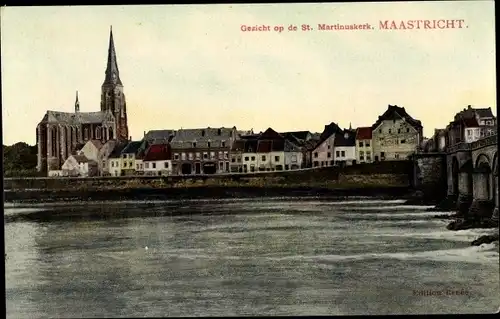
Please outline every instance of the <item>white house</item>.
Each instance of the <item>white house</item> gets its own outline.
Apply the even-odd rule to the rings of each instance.
[[[142,163],[144,166],[144,175],[172,175],[173,170],[172,167],[171,149],[169,144],[152,144],[146,151],[144,158],[142,159]]]
[[[258,162],[257,158],[258,154],[257,155],[258,140],[256,139],[252,139],[250,140],[246,140],[244,146],[244,150],[241,156],[242,160],[242,164],[243,172],[253,172],[258,171]]]
[[[356,162],[359,163],[371,163],[373,160],[372,136],[372,127],[359,127],[356,131]]]
[[[356,135],[355,131],[347,130],[342,133],[336,133],[336,136],[334,140],[334,165],[351,165],[356,163]]]
[[[68,157],[62,166],[63,176],[79,176],[83,177],[96,176],[98,173],[98,167],[97,162],[93,160],[89,160],[85,155],[72,155]]]
[[[372,138],[373,156],[375,161],[394,160],[406,160],[410,155],[414,154],[419,146],[421,145],[423,128],[421,122],[411,117],[406,111],[404,107],[399,107],[396,105],[389,105],[387,110],[382,114],[372,126]]]
[[[334,146],[335,136],[337,132],[343,132],[337,124],[332,122],[328,125],[325,125],[325,128],[322,134],[320,135],[320,139],[316,146],[312,151],[312,167],[334,166]]]
[[[116,143],[113,149],[108,157],[107,162],[108,169],[107,170],[109,175],[114,176],[122,176],[122,165],[121,152],[127,145],[127,143],[123,142],[125,143]]]

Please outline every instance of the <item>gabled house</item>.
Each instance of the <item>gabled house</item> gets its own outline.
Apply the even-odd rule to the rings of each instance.
[[[135,162],[136,155],[139,149],[142,144],[142,141],[130,141],[127,145],[121,152],[121,174],[126,176],[135,175],[136,160]]]
[[[382,114],[372,126],[372,142],[374,161],[393,160],[407,160],[409,156],[415,153],[421,144],[423,137],[423,128],[421,122],[415,119],[408,114],[404,107],[399,107],[396,105],[389,105],[387,110]]]
[[[373,160],[372,153],[373,155],[372,140],[372,127],[359,127],[356,131],[356,163],[371,163]]]
[[[145,131],[144,134],[143,141],[147,141],[150,144],[165,144],[170,142],[176,134],[176,131],[172,129],[167,129],[163,130],[151,130],[146,133]]]
[[[258,171],[257,153],[258,143],[258,136],[244,140],[244,149],[242,155],[243,168],[243,172],[253,172]]]
[[[115,145],[108,158],[107,165],[108,163],[108,169],[109,175],[114,176],[122,176],[122,155],[121,153],[124,148],[128,145],[128,142],[122,141],[124,142],[117,142]]]
[[[70,155],[62,165],[62,171],[64,176],[72,176],[89,177],[98,175],[97,161],[88,159],[85,155]]]
[[[144,166],[144,175],[172,175],[172,165],[171,148],[169,144],[161,143],[163,144],[153,144],[149,146],[142,161]]]
[[[230,172],[234,173],[243,172],[243,155],[245,148],[245,141],[247,140],[242,139],[238,139],[233,142],[230,152]]]
[[[109,169],[108,158],[111,153],[115,147],[117,142],[117,140],[107,140],[109,141],[105,142],[99,150],[97,164],[98,162],[98,166],[99,174],[101,176],[111,175],[109,173]]]
[[[334,141],[334,165],[338,165],[343,166],[348,165],[352,165],[356,163],[356,135],[355,131],[351,130],[345,130],[342,132],[337,132]]]
[[[333,122],[327,125],[326,124],[324,130],[321,134],[319,140],[316,145],[312,151],[312,167],[334,166],[334,142],[336,133],[343,132],[342,129],[335,123]]]

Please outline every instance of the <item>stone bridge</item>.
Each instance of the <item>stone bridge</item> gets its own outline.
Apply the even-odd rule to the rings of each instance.
[[[448,147],[446,158],[447,182],[448,187],[447,196],[448,200],[456,201],[458,212],[461,216],[481,219],[486,218],[491,218],[498,223],[498,208],[499,204],[498,185],[497,135],[493,135],[481,139],[472,143],[461,143]]]

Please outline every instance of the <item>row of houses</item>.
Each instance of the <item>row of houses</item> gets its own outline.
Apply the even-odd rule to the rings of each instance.
[[[388,160],[404,160],[416,151],[422,139],[422,126],[420,121],[414,119],[401,107],[389,105],[387,110],[379,117],[372,126],[343,129],[337,124],[333,122],[325,126],[322,133],[313,133],[308,131],[278,132],[271,128],[256,134],[252,131],[239,131],[235,128],[210,128],[167,130],[156,130],[145,132],[142,140],[121,142],[114,140],[103,142],[93,139],[77,147],[75,153],[68,157],[60,170],[50,171],[48,175],[73,176],[86,176],[105,175],[116,176],[139,175],[179,175],[235,173],[294,170],[312,167],[339,166]]]
[[[445,151],[446,147],[460,143],[471,143],[485,137],[497,134],[497,120],[492,112],[491,107],[485,108],[473,108],[470,104],[468,107],[455,114],[453,119],[444,129],[435,129],[434,135],[430,138],[423,141],[420,150],[424,152],[440,152]]]

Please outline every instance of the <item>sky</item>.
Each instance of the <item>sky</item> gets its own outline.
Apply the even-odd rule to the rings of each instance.
[[[436,128],[444,128],[456,113],[468,105],[475,107],[491,107],[496,116],[494,1],[458,1],[452,2],[348,3],[313,4],[241,4],[102,6],[1,7],[2,107],[3,145],[24,141],[32,145],[36,143],[36,127],[48,110],[74,112],[75,91],[79,91],[80,111],[99,111],[101,86],[104,80],[110,29],[112,25],[118,65],[127,103],[129,132],[134,140],[141,139],[147,130],[213,127],[236,127],[242,130],[265,131],[269,126],[278,131],[307,130],[320,133],[326,124],[336,121],[342,128],[371,126],[390,104],[404,107],[411,116],[422,121],[425,136],[430,137]],[[379,21],[405,21],[417,19],[464,19],[464,28],[395,30],[379,30]],[[317,24],[369,24],[374,29],[321,31]],[[269,25],[271,31],[242,32],[241,25]],[[308,24],[313,30],[301,31],[301,24]],[[296,25],[299,31],[287,31],[289,25]],[[274,31],[275,26],[283,26],[283,32]]]

